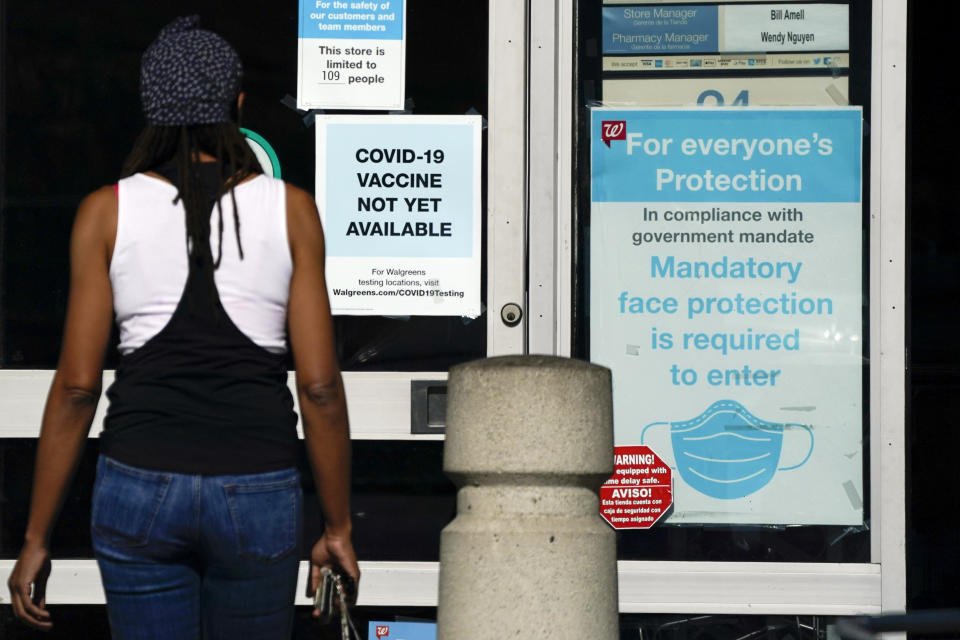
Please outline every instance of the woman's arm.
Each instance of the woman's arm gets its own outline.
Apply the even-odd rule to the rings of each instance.
[[[289,330],[296,372],[296,379],[304,436],[325,522],[325,532],[311,552],[311,577],[308,587],[308,596],[313,596],[320,579],[320,566],[336,564],[358,584],[360,573],[351,541],[350,490],[350,438],[343,384],[336,357],[333,326],[324,275],[324,240],[318,212],[311,195],[295,187],[287,186],[289,240],[293,258],[293,270],[288,309]]]
[[[117,202],[113,187],[104,187],[84,199],[78,210],[73,229],[70,248],[70,292],[60,360],[49,392],[41,426],[30,511],[24,546],[8,581],[15,615],[29,625],[45,630],[53,626],[45,604],[45,585],[49,570],[49,541],[51,530],[84,447],[100,396],[103,360],[112,325],[112,294],[108,272],[109,261],[116,228]]]

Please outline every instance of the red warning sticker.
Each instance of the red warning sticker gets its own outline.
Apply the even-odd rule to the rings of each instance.
[[[600,504],[601,516],[616,529],[648,529],[656,523],[672,505],[672,470],[648,446],[622,446],[615,448],[615,461],[614,474],[600,487]]]

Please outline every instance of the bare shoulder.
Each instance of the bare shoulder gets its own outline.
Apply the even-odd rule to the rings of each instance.
[[[96,190],[86,196],[79,205],[74,225],[74,237],[85,244],[94,243],[102,243],[112,244],[116,233],[118,204],[117,195],[113,185],[107,185]]]
[[[82,214],[89,217],[100,215],[108,215],[116,212],[117,204],[117,197],[116,190],[114,185],[106,185],[88,194],[81,202],[78,209],[78,215]]]
[[[323,233],[317,207],[312,195],[300,188],[290,184],[286,184],[288,238],[295,260],[299,248],[305,248],[315,251],[323,246]]]
[[[313,196],[303,189],[285,182],[288,211],[294,215],[299,216],[317,216],[317,208]]]

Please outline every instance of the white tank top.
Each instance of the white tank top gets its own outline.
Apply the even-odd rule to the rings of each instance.
[[[120,331],[119,351],[125,355],[141,346],[163,329],[173,314],[182,296],[188,275],[185,213],[181,200],[173,204],[178,191],[170,182],[140,173],[118,182],[118,220],[115,244],[109,270],[116,316]],[[234,227],[233,207],[229,193],[221,199],[223,213],[222,260],[215,274],[215,282],[222,305],[233,323],[256,344],[273,353],[285,353],[286,314],[292,267],[286,220],[286,191],[283,181],[261,175],[236,186],[234,191],[240,220],[240,235],[244,256],[240,259]],[[211,247],[214,258],[218,253],[219,223],[215,208],[211,218]]]

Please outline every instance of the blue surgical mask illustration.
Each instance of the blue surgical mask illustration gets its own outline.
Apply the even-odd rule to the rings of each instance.
[[[814,434],[807,425],[763,420],[755,416],[740,403],[730,400],[719,400],[693,419],[682,421],[662,421],[648,424],[641,433],[641,444],[647,444],[648,431],[659,426],[670,426],[670,438],[677,469],[683,481],[696,491],[716,499],[738,499],[757,492],[771,482],[778,471],[787,471],[801,467],[811,457],[814,447]],[[781,456],[785,430],[799,430],[809,437],[809,446],[804,457],[798,462],[782,466]]]

